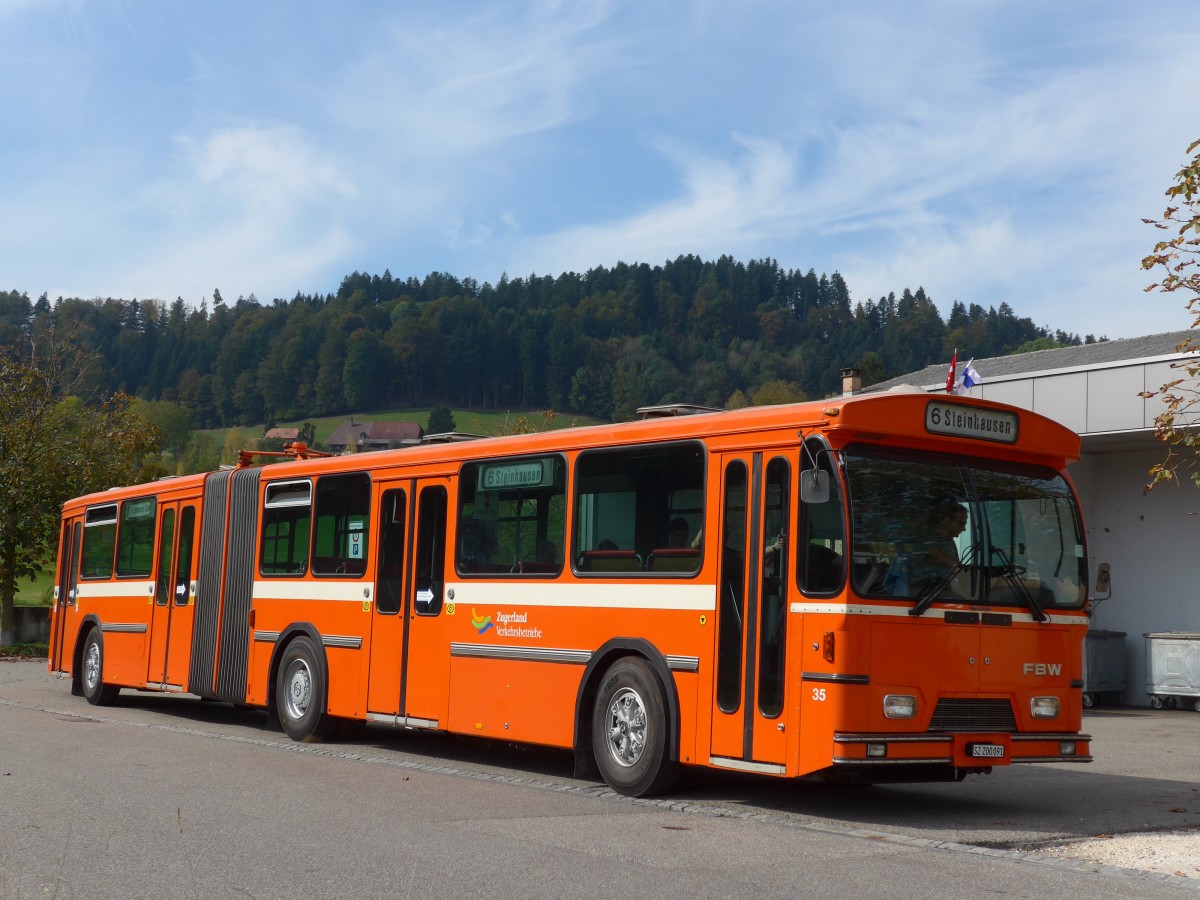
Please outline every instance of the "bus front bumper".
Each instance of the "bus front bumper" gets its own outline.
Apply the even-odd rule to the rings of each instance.
[[[1056,762],[1091,762],[1090,747],[1091,736],[1086,734],[1033,732],[1017,733],[936,732],[913,734],[880,733],[869,734],[834,733],[833,767],[948,766],[968,772],[1017,763]]]

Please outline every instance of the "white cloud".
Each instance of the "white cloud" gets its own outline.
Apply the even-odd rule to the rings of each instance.
[[[385,41],[378,41],[336,81],[329,94],[335,116],[359,132],[385,135],[396,155],[425,161],[469,157],[487,147],[557,128],[576,117],[572,93],[603,59],[603,47],[609,39],[594,35],[609,14],[608,2],[577,5],[534,4],[526,14],[513,16],[511,9],[492,9],[461,17],[440,17],[435,25],[421,18],[423,12],[415,7],[387,25]]]
[[[180,141],[188,148],[196,180],[192,186],[215,190],[225,196],[271,213],[285,212],[296,203],[317,200],[331,194],[351,199],[359,194],[351,180],[340,171],[337,164],[312,148],[297,127],[279,124],[268,126],[248,125],[217,130],[199,143],[185,138]]]
[[[0,182],[8,214],[0,227],[0,270],[21,290],[162,297],[254,293],[263,298],[330,289],[354,269],[420,276],[435,269],[492,281],[502,272],[581,270],[621,260],[657,263],[683,253],[777,259],[787,267],[843,272],[856,299],[923,285],[946,312],[953,300],[1012,307],[1053,327],[1132,334],[1147,327],[1139,261],[1149,242],[1137,220],[1162,211],[1162,193],[1193,135],[1200,99],[1192,90],[1196,28],[1172,0],[1154,19],[1115,5],[871,4],[850,9],[769,3],[586,4],[457,2],[437,7],[365,5],[287,16],[272,8],[101,6],[0,1],[10,59],[55,61],[0,97],[17,139],[0,147]]]

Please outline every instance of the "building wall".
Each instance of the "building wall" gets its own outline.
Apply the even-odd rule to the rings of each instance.
[[[1092,629],[1125,632],[1126,686],[1123,703],[1146,706],[1146,633],[1178,631],[1200,632],[1200,579],[1195,577],[1200,531],[1200,490],[1189,482],[1178,485],[1162,485],[1146,495],[1143,491],[1149,467],[1162,460],[1163,447],[1157,444],[1150,450],[1086,455],[1069,469],[1083,505],[1089,549],[1089,575],[1093,585],[1100,562],[1111,564],[1112,594],[1094,607]]]

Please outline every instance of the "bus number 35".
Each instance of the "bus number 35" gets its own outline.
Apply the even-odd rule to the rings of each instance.
[[[824,702],[826,699],[826,688],[812,688],[812,699],[817,702]]]

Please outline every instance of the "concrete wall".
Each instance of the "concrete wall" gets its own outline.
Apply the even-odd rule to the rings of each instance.
[[[49,615],[50,611],[48,607],[28,607],[18,606],[14,608],[15,618],[15,639],[19,643],[48,642],[50,630],[49,625]]]
[[[1112,596],[1095,606],[1092,629],[1126,632],[1126,687],[1124,704],[1147,706],[1145,633],[1179,631],[1200,632],[1200,581],[1186,573],[1195,573],[1200,549],[1200,490],[1190,483],[1160,486],[1147,495],[1143,493],[1149,467],[1163,458],[1161,444],[1152,449],[1118,453],[1090,454],[1069,470],[1079,492],[1086,523],[1090,557],[1089,574],[1094,585],[1098,564],[1107,561],[1112,567]]]

